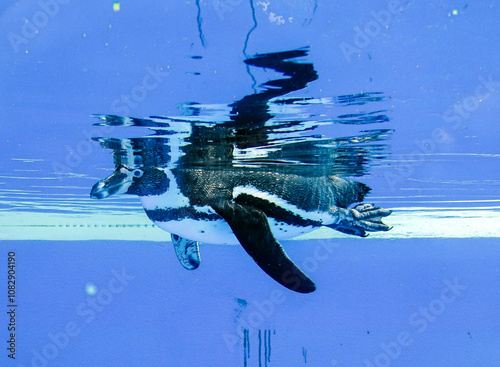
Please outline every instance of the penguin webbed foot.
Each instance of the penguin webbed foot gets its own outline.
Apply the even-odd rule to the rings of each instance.
[[[198,242],[186,239],[174,234],[171,234],[172,243],[173,243],[176,254],[179,261],[184,268],[188,270],[193,270],[199,267],[200,263],[200,258],[199,247]]]
[[[392,212],[392,210],[385,209],[369,204],[359,204],[351,209],[340,209],[340,216],[341,218],[339,222],[330,226],[332,228],[344,233],[364,237],[368,236],[367,231],[371,232],[382,231],[388,231],[393,228],[382,222],[382,218],[389,216]]]

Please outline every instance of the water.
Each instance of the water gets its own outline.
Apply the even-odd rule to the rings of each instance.
[[[401,2],[395,7],[383,1],[356,4],[306,1],[158,3],[116,3],[88,4],[21,1],[0,5],[2,57],[0,123],[3,157],[0,169],[0,254],[7,263],[9,251],[16,254],[15,362],[4,347],[1,365],[32,366],[303,366],[371,366],[494,365],[500,362],[497,312],[499,275],[497,242],[500,237],[498,147],[499,68],[497,58],[499,8],[493,1],[477,4]],[[92,185],[112,174],[116,163],[138,168],[174,165],[187,155],[190,166],[224,172],[249,170],[318,177],[331,174],[359,181],[373,188],[365,201],[394,211],[383,221],[394,228],[361,239],[324,227],[281,243],[292,260],[316,283],[317,291],[304,295],[287,290],[267,276],[239,246],[200,244],[201,266],[192,272],[179,265],[168,233],[152,225],[136,196],[120,195],[94,201],[89,196]],[[244,62],[258,55],[294,51],[292,77],[272,67]],[[7,348],[9,318],[3,314],[0,329]],[[248,125],[249,118],[265,132]],[[7,264],[3,275],[7,295]],[[2,307],[9,311],[6,295]]]

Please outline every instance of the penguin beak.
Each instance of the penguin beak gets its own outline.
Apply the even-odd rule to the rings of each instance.
[[[91,198],[96,199],[101,199],[106,198],[112,195],[123,194],[127,192],[132,183],[132,178],[128,170],[124,168],[119,168],[110,176],[96,183],[92,188],[90,195]]]

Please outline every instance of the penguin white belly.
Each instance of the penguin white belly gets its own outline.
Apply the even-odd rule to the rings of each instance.
[[[293,238],[310,232],[318,228],[318,227],[309,226],[303,227],[290,224],[283,222],[279,222],[272,218],[268,218],[269,225],[274,236],[277,240],[285,240]]]
[[[179,191],[175,183],[168,192],[158,196],[146,196],[140,197],[143,206],[146,212],[151,211],[162,210],[163,214],[154,218],[149,217],[158,227],[168,232],[193,241],[197,241],[202,243],[219,244],[240,244],[231,228],[224,219],[218,216],[211,206],[189,206],[189,200],[184,196]],[[279,241],[293,238],[312,231],[318,227],[311,226],[300,226],[278,221],[276,219],[268,217],[268,222],[271,230],[275,238]],[[288,209],[294,211],[299,211],[301,210],[277,197],[256,190],[251,188],[252,194],[264,197],[269,200],[271,199]],[[191,213],[191,217],[174,218],[176,215],[169,215],[175,211],[189,208]],[[317,213],[302,213],[306,217],[308,215]]]
[[[167,222],[154,221],[155,225],[166,231],[187,239],[203,243],[216,244],[239,244],[239,242],[233,233],[229,225],[222,219],[214,221],[209,221],[193,219],[183,219],[178,221],[165,221]],[[312,226],[304,227],[300,227],[277,221],[272,218],[268,218],[269,224],[272,232],[277,240],[284,240],[296,237],[303,234],[310,232],[318,228]]]
[[[166,222],[154,221],[155,225],[166,231],[187,239],[203,243],[218,244],[240,244],[229,226],[222,218],[219,220],[211,221],[192,219],[184,219],[176,221],[168,221]]]

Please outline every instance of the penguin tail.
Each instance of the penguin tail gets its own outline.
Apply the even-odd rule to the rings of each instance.
[[[371,188],[364,184],[360,182],[344,179],[338,177],[332,176],[328,176],[332,183],[332,187],[335,192],[336,196],[337,206],[342,208],[346,208],[355,203],[359,203],[363,201],[366,195],[371,189]]]

